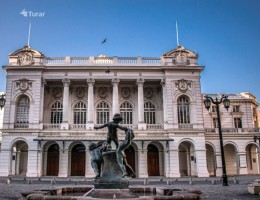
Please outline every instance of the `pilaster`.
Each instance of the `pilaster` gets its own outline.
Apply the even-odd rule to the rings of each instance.
[[[146,124],[144,122],[144,101],[143,86],[144,82],[145,82],[143,78],[141,78],[137,80],[136,83],[138,86],[138,130],[146,130]]]
[[[94,86],[95,80],[93,78],[89,78],[88,80],[87,78],[88,90],[88,105],[87,116],[87,120],[86,129],[93,129],[94,127]]]
[[[113,115],[120,112],[119,107],[119,98],[118,91],[118,87],[120,80],[117,78],[113,78],[111,82],[113,86],[113,93],[112,108],[112,115]]]
[[[61,124],[61,127],[59,127],[63,130],[67,130],[69,129],[68,114],[69,110],[68,112],[69,104],[69,90],[70,80],[66,78],[62,80],[64,88],[63,91],[63,120]]]

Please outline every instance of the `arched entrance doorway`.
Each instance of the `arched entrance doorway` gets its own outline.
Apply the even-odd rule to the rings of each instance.
[[[71,155],[71,176],[85,176],[85,161],[86,157],[85,153],[85,146],[82,144],[77,144],[72,148]]]
[[[209,176],[216,176],[216,165],[215,154],[214,150],[212,146],[208,144],[206,144],[206,153],[207,163],[207,167],[209,174]]]
[[[194,152],[194,147],[192,143],[188,142],[185,141],[185,142],[180,143],[179,148],[179,161],[180,175],[183,176],[195,176],[197,175],[196,164],[196,158]]]
[[[248,174],[259,174],[259,157],[258,148],[256,144],[248,144],[246,148],[246,152],[247,164]]]
[[[58,144],[54,144],[52,145],[48,148],[47,155],[47,170],[46,175],[53,176],[58,176],[59,168],[59,146]]]
[[[237,155],[236,147],[234,145],[230,144],[226,144],[224,147],[225,159],[226,166],[226,170],[228,175],[237,175],[238,173]]]
[[[135,166],[135,151],[133,147],[131,146],[130,146],[124,151],[125,153],[127,162],[132,168],[135,173],[136,173]],[[128,174],[130,174],[129,170],[130,169],[126,168]]]
[[[22,141],[17,141],[14,145],[13,143],[12,150],[11,167],[12,175],[26,175],[27,171],[28,159],[28,146],[26,142]]]
[[[160,176],[159,159],[159,152],[158,148],[154,145],[153,144],[149,144],[147,150],[148,150],[147,155],[147,160],[148,172],[148,176]]]

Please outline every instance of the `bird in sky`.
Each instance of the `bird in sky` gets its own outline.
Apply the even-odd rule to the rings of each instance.
[[[103,44],[107,42],[107,38],[103,38],[105,39],[100,43]]]

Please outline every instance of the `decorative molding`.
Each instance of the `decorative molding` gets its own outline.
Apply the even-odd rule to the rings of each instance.
[[[192,81],[184,80],[186,79],[180,79],[182,80],[177,80],[175,83],[175,84],[179,91],[183,92],[184,93],[190,88],[188,87],[192,87],[191,86]]]
[[[86,81],[89,86],[92,85],[93,86],[95,82],[95,79],[93,78],[88,78]]]
[[[25,51],[21,53],[18,56],[17,63],[19,66],[32,65],[34,64],[34,54],[30,51]]]
[[[52,90],[52,96],[57,99],[58,97],[59,99],[62,95],[62,91],[60,87],[54,87]]]
[[[120,81],[121,80],[117,78],[113,78],[111,81],[111,82],[113,86],[113,87],[117,87]]]
[[[18,79],[20,80],[16,81],[16,87],[18,87],[20,91],[24,93],[25,92],[31,87],[32,87],[32,81],[31,81],[27,79],[23,78],[24,79]]]
[[[99,87],[98,90],[98,94],[100,98],[105,98],[108,96],[107,92],[108,94],[107,89],[106,87]]]
[[[144,89],[144,96],[147,98],[152,98],[154,96],[153,92],[153,88],[149,87],[148,87]]]
[[[145,82],[143,78],[138,78],[140,79],[137,79],[136,84],[139,86],[137,87],[142,87],[144,83]]]
[[[76,96],[80,99],[84,98],[85,96],[85,91],[83,87],[80,87],[76,88]]]
[[[128,87],[123,87],[121,90],[121,96],[126,99],[130,97],[131,95],[130,88]]]
[[[62,80],[62,82],[64,86],[65,87],[69,87],[70,83],[70,80],[66,78]]]

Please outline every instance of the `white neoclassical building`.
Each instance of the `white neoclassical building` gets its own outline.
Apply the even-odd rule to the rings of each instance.
[[[91,167],[90,158],[88,147],[90,143],[106,139],[107,130],[93,130],[94,124],[99,125],[111,120],[114,113],[121,113],[124,119],[122,125],[133,129],[136,136],[131,146],[126,152],[128,161],[135,171],[137,177],[161,176],[168,177],[193,176],[204,177],[222,175],[219,139],[214,105],[208,112],[204,107],[201,89],[200,76],[205,67],[198,65],[198,54],[179,46],[157,58],[145,57],[108,57],[104,55],[84,57],[48,57],[27,45],[9,55],[9,64],[3,67],[7,75],[6,100],[2,132],[3,136],[0,154],[0,176],[17,175],[22,175],[30,177],[55,176],[62,177],[74,176],[93,177],[94,173]],[[228,111],[221,107],[221,115],[223,128],[224,146],[228,174],[259,174],[259,146],[253,140],[253,135],[260,135],[258,126],[257,111],[258,104],[255,97],[251,93],[230,94],[231,106]],[[124,139],[124,132],[119,132],[119,138]]]

